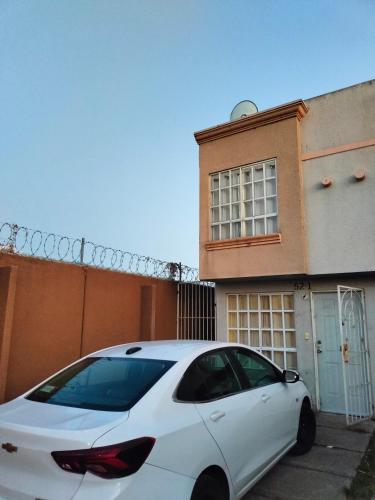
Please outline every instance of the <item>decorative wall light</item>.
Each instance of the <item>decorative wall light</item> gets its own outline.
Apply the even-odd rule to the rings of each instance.
[[[321,183],[324,188],[327,188],[331,186],[333,182],[333,179],[330,177],[324,177],[321,179]]]
[[[357,182],[363,181],[364,180],[366,176],[366,171],[362,168],[358,168],[354,173],[354,177]]]

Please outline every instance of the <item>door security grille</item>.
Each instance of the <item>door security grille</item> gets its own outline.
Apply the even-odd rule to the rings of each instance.
[[[342,286],[338,286],[337,289],[339,310],[342,362],[345,397],[346,415],[347,425],[351,425],[360,421],[371,418],[373,412],[372,405],[371,389],[369,367],[369,353],[367,339],[364,298],[362,289]]]

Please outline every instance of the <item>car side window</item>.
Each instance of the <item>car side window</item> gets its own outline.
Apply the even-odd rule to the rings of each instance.
[[[281,375],[275,367],[265,359],[253,352],[248,350],[235,348],[231,350],[232,353],[235,357],[243,371],[250,388],[262,387],[268,385],[282,381],[281,380]]]
[[[233,369],[228,356],[222,351],[214,351],[201,356],[194,361],[186,371],[177,389],[176,396],[178,400],[186,402],[205,402],[223,397],[239,392],[242,388],[236,374]]]

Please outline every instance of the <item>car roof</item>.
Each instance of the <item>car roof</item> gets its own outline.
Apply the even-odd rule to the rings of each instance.
[[[211,350],[238,344],[232,344],[227,342],[188,340],[166,340],[162,341],[152,341],[136,342],[119,345],[101,350],[91,354],[89,356],[116,357],[125,356],[133,358],[139,358],[158,359],[176,361]],[[127,350],[134,347],[140,347],[141,349],[130,354],[126,355]]]

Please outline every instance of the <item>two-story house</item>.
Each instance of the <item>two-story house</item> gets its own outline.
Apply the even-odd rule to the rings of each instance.
[[[197,132],[195,137],[199,147],[200,179],[200,278],[216,282],[217,320],[217,340],[236,341],[255,347],[281,367],[298,369],[313,395],[317,408],[321,410],[347,414],[350,421],[370,416],[373,412],[372,402],[375,387],[375,335],[375,80],[305,100],[299,100],[262,111]]]

